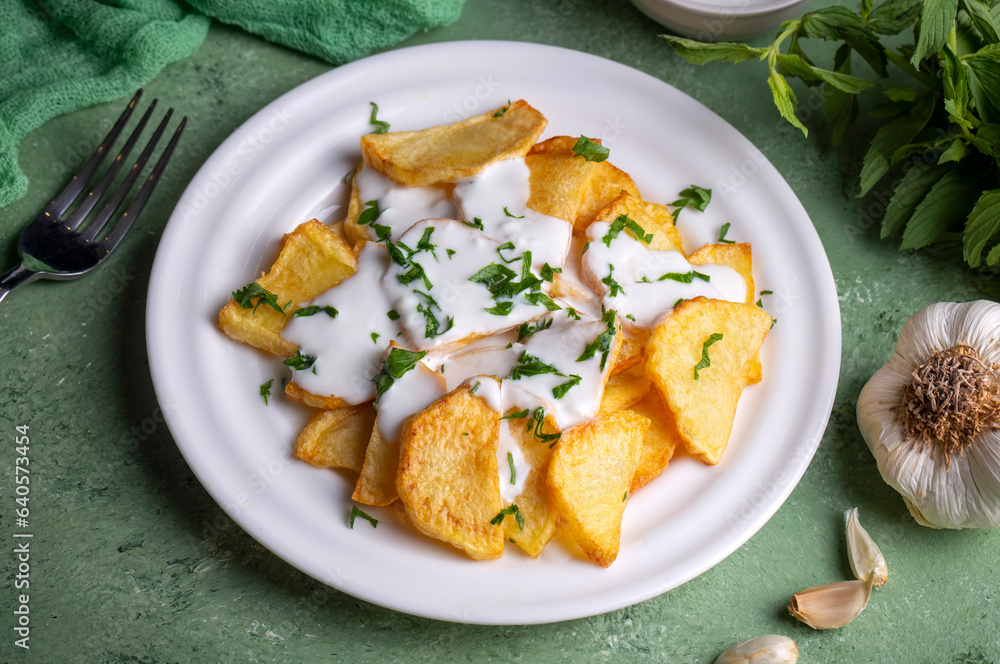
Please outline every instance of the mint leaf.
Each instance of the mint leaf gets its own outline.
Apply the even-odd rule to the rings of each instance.
[[[844,41],[865,60],[879,76],[885,76],[887,60],[885,52],[876,35],[859,15],[844,7],[834,6],[807,13],[801,19],[802,29],[805,34],[811,37],[835,41]]]
[[[772,68],[769,75],[768,84],[772,92],[774,102],[781,116],[791,124],[802,131],[804,136],[808,136],[808,130],[801,123],[796,116],[795,112],[797,108],[797,99],[792,89],[785,78],[774,69]]]
[[[923,3],[922,0],[886,0],[873,8],[867,19],[867,24],[873,32],[884,35],[894,35],[898,34],[915,23],[920,16]]]
[[[923,0],[923,5],[919,22],[919,35],[910,62],[914,67],[918,67],[925,58],[942,50],[955,23],[958,9],[958,0]]]
[[[964,170],[952,169],[933,185],[925,197],[916,208],[904,231],[900,249],[904,250],[921,248],[931,244],[956,223],[965,218],[972,208],[977,190],[976,183],[977,179]]]
[[[981,262],[982,252],[985,247],[1000,231],[1000,188],[983,192],[967,219],[963,239],[963,247],[965,260],[972,267],[978,267]]]
[[[838,90],[851,94],[857,94],[864,90],[877,85],[875,82],[864,79],[840,72],[824,70],[813,66],[797,55],[787,54],[781,54],[777,56],[777,61],[791,74],[799,77],[807,81],[821,81]]]
[[[885,174],[892,164],[892,155],[900,148],[907,144],[924,128],[931,117],[933,109],[933,98],[927,94],[920,100],[907,117],[882,126],[872,141],[869,149],[864,158],[860,177],[861,189],[859,196],[864,196]]]
[[[900,235],[917,206],[930,190],[933,185],[944,175],[945,170],[935,167],[914,166],[908,170],[898,184],[886,209],[883,219],[880,237],[884,239],[891,236]]]
[[[975,54],[963,58],[962,62],[967,68],[969,89],[982,119],[988,123],[1000,123],[1000,48],[994,47],[985,47]]]
[[[766,51],[762,48],[753,48],[744,44],[727,42],[713,43],[704,43],[689,39],[670,35],[660,35],[675,51],[689,62],[699,65],[714,61],[726,61],[734,64],[758,58]]]
[[[821,103],[822,110],[830,125],[832,145],[839,145],[851,124],[859,115],[857,95],[847,93],[827,83],[824,87]],[[842,44],[835,53],[834,64],[834,70],[841,73],[850,74],[852,69],[851,56],[851,50],[848,44]]]

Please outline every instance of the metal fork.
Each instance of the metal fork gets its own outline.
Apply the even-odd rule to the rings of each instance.
[[[147,124],[157,103],[154,99],[110,166],[72,212],[64,218],[64,214],[85,189],[124,127],[143,93],[140,89],[92,156],[68,184],[36,217],[22,232],[18,245],[22,263],[0,277],[0,303],[13,289],[40,278],[60,280],[74,279],[97,267],[119,244],[150,197],[179,141],[188,118],[183,118],[159,159],[134,198],[122,214],[109,226],[163,134],[174,110],[170,108],[131,169],[100,211],[88,224],[84,223],[109,187]]]

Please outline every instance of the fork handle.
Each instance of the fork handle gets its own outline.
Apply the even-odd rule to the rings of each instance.
[[[38,278],[40,273],[29,269],[22,264],[21,264],[1,276],[0,277],[0,303],[13,290],[22,285]]]

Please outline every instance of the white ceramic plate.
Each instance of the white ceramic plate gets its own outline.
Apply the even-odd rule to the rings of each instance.
[[[166,227],[153,267],[147,311],[148,351],[155,390],[170,429],[185,458],[214,499],[252,536],[294,566],[346,593],[408,613],[453,621],[500,624],[551,622],[597,614],[646,600],[683,583],[718,563],[755,533],[780,506],[804,472],[820,440],[832,406],[839,369],[841,336],[838,301],[827,257],[804,209],[779,174],[744,137],[708,109],[661,81],[611,61],[573,51],[524,43],[460,42],[398,50],[340,67],[291,91],[256,114],[219,147],[190,183]],[[358,138],[369,130],[370,100],[395,130],[423,128],[481,113],[522,97],[550,118],[545,134],[597,135],[611,150],[611,161],[631,174],[647,200],[669,202],[692,182],[716,191],[703,219],[731,221],[730,237],[753,243],[758,288],[775,291],[763,301],[778,320],[762,352],[765,380],[744,392],[728,451],[715,468],[681,456],[659,478],[632,497],[623,522],[620,557],[608,570],[579,559],[556,541],[536,560],[510,546],[501,560],[476,563],[444,545],[418,535],[390,509],[368,510],[382,520],[376,530],[363,520],[348,529],[352,483],[346,475],[312,467],[291,458],[292,443],[310,413],[278,395],[265,407],[258,386],[271,377],[280,386],[284,368],[274,359],[228,339],[216,329],[217,313],[236,289],[251,281],[273,261],[281,235],[307,219],[336,220],[347,195],[342,179],[359,161]]]

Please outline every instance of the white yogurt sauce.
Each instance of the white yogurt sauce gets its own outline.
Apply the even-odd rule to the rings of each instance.
[[[395,241],[404,232],[417,221],[427,218],[451,218],[456,216],[455,206],[449,198],[445,190],[434,187],[409,187],[398,184],[373,169],[362,167],[356,176],[360,200],[363,206],[372,201],[377,201],[380,214],[376,223],[391,228],[391,238]],[[369,239],[377,239],[374,231],[368,226]]]
[[[453,195],[462,219],[471,221],[480,220],[485,234],[501,243],[514,242],[519,252],[532,251],[532,264],[538,269],[547,264],[554,268],[562,266],[566,259],[572,235],[572,226],[564,220],[542,214],[528,208],[527,203],[530,195],[529,170],[523,158],[511,158],[493,164],[475,177],[457,184]]]
[[[380,395],[377,404],[377,424],[382,437],[391,442],[398,440],[404,420],[411,415],[423,411],[447,393],[445,382],[442,376],[429,368],[421,361],[400,377],[395,379],[390,387]]]
[[[284,338],[298,345],[302,353],[316,358],[309,370],[292,371],[295,382],[312,394],[337,396],[353,406],[374,399],[375,387],[371,380],[379,370],[389,341],[395,339],[400,331],[398,325],[386,314],[392,307],[379,283],[389,261],[385,247],[368,242],[358,256],[358,272],[311,301],[313,305],[334,307],[338,313],[334,319],[322,311],[310,316],[292,316],[281,333]]]
[[[631,317],[635,325],[641,328],[649,328],[658,316],[672,309],[678,300],[702,296],[715,299],[743,302],[746,297],[746,284],[742,276],[735,270],[726,266],[689,264],[679,251],[654,251],[624,230],[607,244],[603,239],[609,231],[610,223],[597,222],[587,228],[589,246],[583,257],[584,273],[590,276],[589,281],[603,296],[606,307],[617,311],[621,318]],[[691,280],[689,284],[664,276],[668,274]]]

